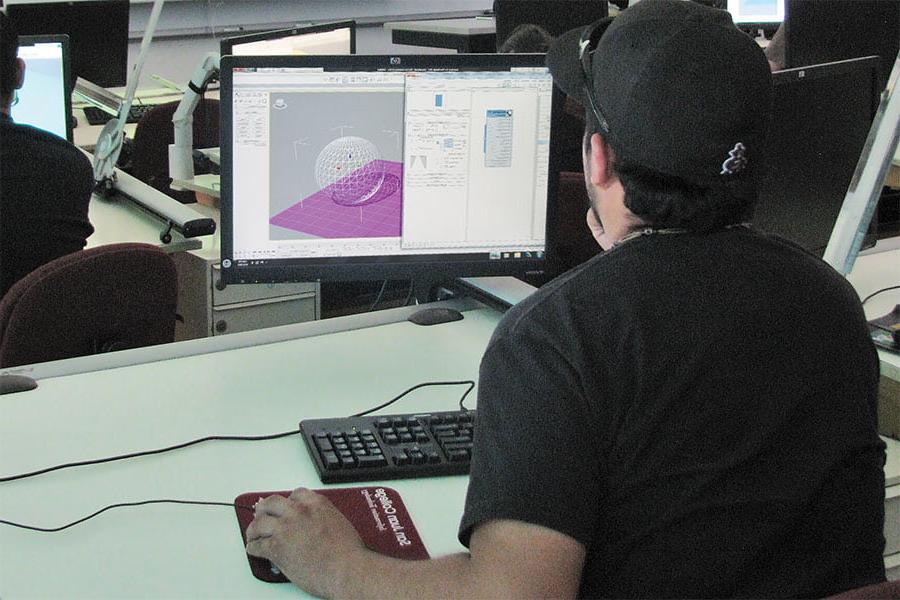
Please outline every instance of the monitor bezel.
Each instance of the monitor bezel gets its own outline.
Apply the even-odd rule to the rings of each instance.
[[[293,27],[252,33],[223,38],[220,43],[220,56],[232,55],[233,46],[243,44],[272,40],[299,35],[323,33],[345,28],[350,30],[350,54],[356,54],[356,22],[352,20],[345,20],[307,25],[298,25]]]
[[[545,67],[543,54],[433,54],[425,55],[272,56],[223,56],[220,67],[221,129],[221,277],[226,284],[319,281],[376,281],[388,279],[443,281],[461,277],[490,276],[523,276],[530,273],[543,272],[552,264],[553,242],[549,236],[555,225],[555,209],[559,170],[556,156],[550,151],[548,172],[544,257],[492,260],[483,257],[448,261],[446,255],[384,256],[333,258],[313,262],[309,259],[300,259],[302,264],[283,261],[276,265],[248,265],[237,269],[232,260],[233,243],[232,98],[234,69],[261,68],[322,68],[333,71],[489,70],[493,67],[524,68]],[[551,145],[561,116],[564,96],[554,84],[551,113]]]
[[[71,83],[71,69],[70,40],[68,35],[62,34],[45,34],[41,35],[19,35],[19,47],[41,43],[60,43],[62,48],[62,55],[64,108],[65,112],[66,140],[72,143],[73,139],[72,115],[71,96],[72,92]],[[27,80],[27,64],[26,62],[26,82]]]
[[[868,73],[871,87],[869,94],[871,101],[869,108],[870,121],[876,116],[880,101],[880,89],[879,61],[877,56],[869,56],[780,70],[772,74],[773,88],[785,85],[801,84],[851,73]],[[828,240],[837,223],[837,218],[830,224],[828,229],[822,237],[823,245],[813,244],[809,236],[805,234],[800,238],[788,236],[780,230],[771,230],[767,228],[762,230],[785,238],[802,247],[807,251],[821,257],[827,246]],[[765,205],[761,197],[754,207],[753,223],[757,222],[758,211]],[[810,210],[820,210],[822,205],[810,206]],[[856,176],[852,174],[847,186],[853,186],[852,178]],[[847,190],[841,191],[841,204]],[[799,202],[796,198],[790,201]],[[868,238],[867,242],[875,241]],[[777,127],[777,122],[771,125]]]
[[[862,70],[874,69],[877,73],[874,77],[871,112],[873,119],[878,108],[880,91],[878,70],[880,66],[880,57],[873,55],[825,63],[788,68],[772,72],[773,85],[782,85],[794,81],[807,81]]]

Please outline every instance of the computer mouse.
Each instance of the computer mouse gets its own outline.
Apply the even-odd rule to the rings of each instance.
[[[450,308],[436,308],[427,308],[417,311],[408,318],[408,321],[418,325],[428,326],[433,325],[461,320],[464,318],[461,312]]]
[[[38,387],[37,382],[32,378],[22,375],[11,375],[0,375],[0,395],[32,390]]]

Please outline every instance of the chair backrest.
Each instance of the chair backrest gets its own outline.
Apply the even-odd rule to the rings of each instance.
[[[862,600],[866,599],[879,600],[900,600],[900,580],[887,581],[845,591],[829,597],[825,600]]]
[[[130,171],[132,175],[152,187],[185,203],[194,201],[194,193],[171,190],[168,163],[168,149],[170,144],[174,143],[174,132],[172,118],[179,104],[177,101],[158,105],[149,110],[142,116],[135,129]],[[219,147],[219,101],[215,99],[202,99],[193,114],[193,148]]]
[[[63,256],[45,264],[15,283],[0,301],[0,368],[8,367],[170,342],[174,341],[177,294],[177,273],[173,259],[154,245],[126,243],[95,247]]]
[[[554,219],[551,226],[549,243],[552,266],[555,275],[577,266],[601,252],[601,248],[592,235],[586,223],[586,214],[589,204],[583,172],[561,172],[559,182]]]

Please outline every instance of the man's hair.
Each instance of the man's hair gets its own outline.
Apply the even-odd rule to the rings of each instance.
[[[584,140],[586,154],[590,154],[590,138],[592,133],[600,133],[610,158],[606,173],[618,178],[625,191],[625,206],[646,225],[655,229],[676,228],[698,231],[707,231],[730,225],[746,222],[751,219],[757,196],[755,185],[721,183],[714,186],[706,187],[692,183],[680,177],[664,174],[641,165],[617,159],[621,155],[613,144],[604,137],[591,110],[586,111],[586,134]]]
[[[535,24],[525,23],[516,27],[502,43],[498,47],[498,53],[546,53],[552,44],[554,39],[552,35],[543,28]]]
[[[16,63],[18,48],[18,34],[9,17],[0,10],[0,95],[7,96],[15,90],[16,72]]]

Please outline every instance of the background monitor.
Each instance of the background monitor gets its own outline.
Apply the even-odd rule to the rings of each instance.
[[[72,2],[15,3],[7,6],[7,14],[16,25],[21,35],[65,34],[69,36],[72,61],[70,86],[74,86],[75,78],[80,77],[104,87],[125,86],[127,76],[129,12],[129,0],[81,0]]]
[[[223,57],[221,67],[222,130],[222,273],[227,283],[407,279],[437,283],[457,276],[514,275],[544,269],[549,198],[555,198],[555,166],[550,164],[551,120],[562,103],[541,55],[458,55],[309,57]]]
[[[67,140],[72,141],[70,88],[67,83],[69,79],[68,50],[68,37],[64,35],[49,35],[45,36],[20,36],[18,55],[26,64],[24,85],[17,92],[18,101],[11,107],[11,115],[16,122],[31,125],[47,131]]]
[[[900,0],[788,0],[785,28],[785,58],[787,67],[798,67],[873,55],[880,56],[881,89],[885,87],[900,47]]]
[[[608,16],[608,2],[604,0],[494,0],[493,7],[496,25],[496,46],[500,47],[514,29],[523,24],[535,24],[540,26],[553,36],[557,36],[571,29],[589,24]]]
[[[760,197],[753,220],[756,229],[781,235],[821,257],[827,245],[869,132],[879,102],[878,61],[872,57],[774,72],[774,109],[769,142],[765,155],[765,169],[760,186]]]
[[[744,29],[769,28],[775,28],[784,21],[786,11],[785,0],[726,0],[725,6],[737,26]]]
[[[226,38],[221,41],[221,55],[344,55],[356,53],[356,33],[354,20],[295,27]]]

